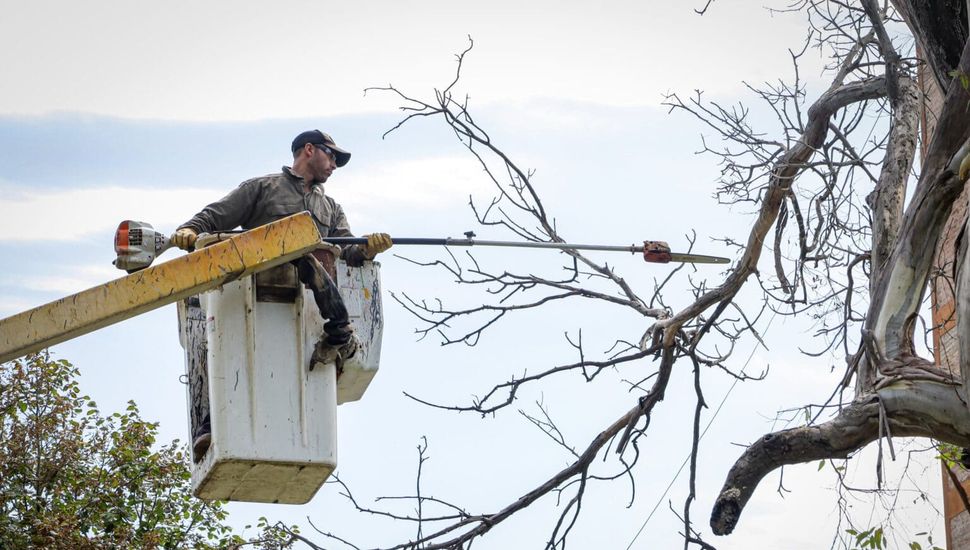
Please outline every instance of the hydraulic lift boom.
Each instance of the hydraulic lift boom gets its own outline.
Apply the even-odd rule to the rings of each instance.
[[[229,239],[189,254],[0,320],[0,362],[5,362],[172,303],[192,295],[216,288],[232,280],[288,262],[316,248],[321,243],[321,237],[309,213],[303,212],[234,236]]]

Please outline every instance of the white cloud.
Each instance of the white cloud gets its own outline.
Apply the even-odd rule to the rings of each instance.
[[[40,304],[33,302],[16,297],[6,296],[0,295],[0,318],[19,313]]]
[[[469,194],[477,194],[487,191],[491,183],[476,160],[469,157],[436,157],[381,164],[373,164],[362,170],[346,174],[339,174],[332,184],[328,184],[327,193],[333,195],[349,213],[366,215],[368,210],[379,208],[411,209],[420,206],[423,210],[447,208],[462,203]]]
[[[0,198],[0,242],[73,241],[98,233],[113,231],[119,222],[126,219],[148,222],[161,231],[171,231],[206,205],[231,190],[219,190],[186,188],[152,189],[115,186],[74,190],[35,191],[22,186],[5,186]],[[490,184],[477,162],[469,157],[437,157],[370,165],[338,176],[326,189],[343,205],[354,224],[388,217],[389,210],[411,213],[418,207],[425,212],[450,208],[464,203],[468,195],[486,193]],[[77,280],[48,277],[33,284],[58,289],[74,287]]]
[[[71,275],[33,275],[15,280],[15,285],[27,290],[54,293],[59,295],[64,294],[72,294],[117,278],[125,274],[110,265],[93,264],[89,265],[72,266],[64,271]]]
[[[122,220],[131,219],[147,222],[160,229],[171,228],[191,217],[200,207],[222,196],[219,191],[203,189],[167,189],[159,190],[112,186],[101,188],[34,192],[19,188],[4,191],[0,199],[0,237],[0,241],[73,241],[95,233],[113,230]]]
[[[249,120],[278,117],[300,117],[383,110],[398,105],[394,96],[362,93],[363,88],[392,82],[403,89],[422,92],[447,85],[454,72],[454,54],[465,47],[469,33],[477,41],[462,78],[475,103],[530,98],[558,98],[612,105],[657,105],[662,91],[702,88],[714,93],[738,90],[742,80],[758,82],[791,73],[787,47],[798,47],[804,32],[801,14],[770,13],[758,2],[721,0],[703,18],[696,15],[690,2],[613,1],[597,7],[584,2],[498,0],[481,4],[431,0],[419,4],[389,0],[338,4],[304,0],[272,2],[214,0],[207,2],[178,0],[158,4],[111,0],[95,3],[57,2],[58,18],[50,18],[51,1],[23,2],[9,8],[0,24],[0,64],[10,85],[0,89],[0,113],[35,114],[61,110],[169,120]],[[818,75],[817,64],[807,59],[803,77]]]

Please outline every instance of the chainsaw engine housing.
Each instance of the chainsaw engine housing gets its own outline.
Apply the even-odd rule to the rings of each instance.
[[[171,246],[170,242],[168,237],[155,231],[149,223],[130,220],[125,220],[119,224],[115,237],[115,250],[117,257],[112,263],[118,268],[130,273],[136,272],[149,266],[159,254]]]

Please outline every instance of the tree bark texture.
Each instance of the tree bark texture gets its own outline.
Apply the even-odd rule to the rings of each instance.
[[[970,446],[970,413],[955,386],[925,381],[902,381],[872,393],[860,396],[834,419],[819,425],[798,427],[766,435],[749,447],[731,469],[712,511],[711,526],[714,533],[720,535],[730,534],[737,524],[741,512],[763,477],[781,466],[820,460],[845,458],[881,436],[920,436],[940,438],[962,446]]]
[[[886,153],[886,157],[876,187],[867,199],[872,213],[872,226],[883,230],[873,231],[871,257],[872,271],[877,272],[882,270],[891,253],[899,234],[903,211],[907,183],[915,155],[919,120],[919,92],[914,79],[904,76],[899,79],[899,98],[895,106]]]
[[[968,36],[967,29],[967,0],[894,0],[893,3],[911,28],[922,53],[931,69],[935,79],[940,88],[945,90],[951,78],[950,72],[958,66],[961,53]]]

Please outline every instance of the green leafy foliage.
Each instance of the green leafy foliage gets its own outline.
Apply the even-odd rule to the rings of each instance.
[[[220,503],[208,503],[192,498],[186,449],[176,441],[156,447],[157,424],[141,420],[137,406],[131,401],[125,411],[103,416],[94,401],[80,394],[77,369],[65,360],[53,360],[47,355],[34,355],[0,366],[0,548],[104,549],[108,548],[226,548],[245,542],[225,525],[226,513]]]
[[[966,90],[970,90],[970,75],[956,69],[950,71],[949,75],[953,78],[958,78],[962,86]]]
[[[877,550],[887,548],[887,542],[882,527],[876,527],[860,532],[850,528],[846,532],[855,539],[853,548],[864,549],[872,549]]]
[[[846,532],[850,537],[850,548],[859,550],[872,549],[878,550],[888,548],[888,542],[882,527],[874,527],[861,532],[855,529],[847,529]],[[921,532],[916,534],[917,537],[926,537],[927,541],[927,547],[914,540],[908,543],[909,550],[945,550],[933,544],[933,536],[926,532]]]
[[[933,540],[932,536],[926,532],[916,533],[916,537],[926,537],[927,539],[928,546],[925,547],[916,541],[909,542],[909,550],[945,550],[933,544]]]
[[[961,457],[961,449],[954,445],[938,442],[936,446],[939,454],[937,458],[943,461],[946,467],[951,469],[962,468]]]

